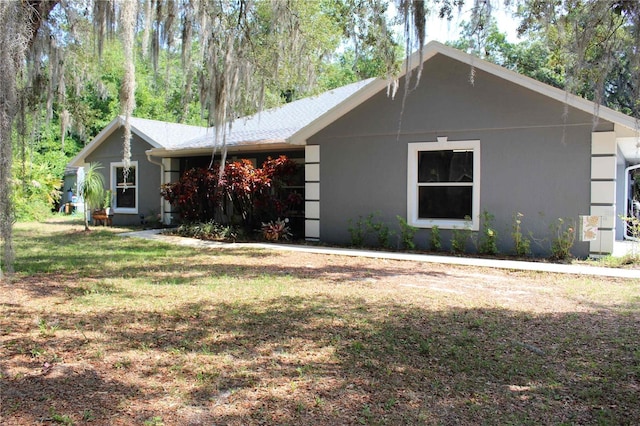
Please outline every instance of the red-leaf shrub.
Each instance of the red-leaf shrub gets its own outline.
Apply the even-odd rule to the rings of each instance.
[[[194,222],[210,220],[214,218],[219,207],[223,195],[218,187],[218,173],[214,170],[203,168],[192,169],[184,173],[178,182],[170,184],[163,185],[161,193],[163,197],[173,205],[179,208],[183,220],[187,222]]]
[[[283,187],[292,183],[295,174],[299,166],[284,155],[274,159],[268,158],[260,168],[255,168],[248,159],[226,163],[222,179],[219,178],[218,167],[193,169],[184,173],[178,182],[164,185],[162,189],[162,196],[179,209],[184,222],[205,222],[213,220],[222,223],[231,223],[238,219],[250,231],[255,225],[285,216],[288,211],[302,204],[302,198],[299,194],[284,192]]]

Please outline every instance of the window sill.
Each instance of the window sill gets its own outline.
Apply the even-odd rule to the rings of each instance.
[[[408,221],[409,225],[419,228],[432,228],[436,226],[440,229],[467,229],[473,231],[479,231],[479,225],[478,221],[456,220],[433,220],[423,219],[413,220],[411,219]]]
[[[138,209],[124,208],[114,208],[113,211],[113,213],[120,214],[138,214]]]

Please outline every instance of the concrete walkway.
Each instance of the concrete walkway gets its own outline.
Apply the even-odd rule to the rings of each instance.
[[[148,230],[144,231],[117,234],[124,237],[132,237],[159,241],[184,246],[204,248],[251,248],[302,252],[333,255],[352,256],[409,261],[483,267],[546,272],[610,277],[640,279],[640,269],[627,269],[611,268],[574,264],[562,264],[505,260],[466,257],[414,254],[406,253],[313,246],[265,243],[224,243],[166,235],[161,234],[161,230]]]

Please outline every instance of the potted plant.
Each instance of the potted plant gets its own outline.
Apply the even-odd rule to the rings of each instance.
[[[107,216],[111,216],[112,212],[111,206],[112,204],[113,190],[109,189],[105,191],[105,196],[103,202],[103,207]]]

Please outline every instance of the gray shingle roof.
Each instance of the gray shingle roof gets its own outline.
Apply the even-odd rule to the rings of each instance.
[[[239,118],[232,123],[231,130],[227,135],[226,141],[227,145],[282,143],[286,142],[289,137],[327,112],[373,80],[369,79],[331,90],[318,95],[302,99],[243,118]],[[165,145],[166,149],[174,150],[208,148],[213,148],[215,143],[215,129],[211,128],[207,135],[200,135],[192,139],[170,145]]]
[[[303,99],[244,118],[237,119],[232,123],[231,130],[227,137],[227,144],[233,146],[287,143],[290,137],[337,106],[359,90],[375,80],[369,79],[328,91],[319,95]],[[215,128],[188,125],[141,118],[130,117],[131,131],[153,146],[152,151],[160,151],[201,150],[205,151],[213,148],[215,140]],[[69,166],[82,166],[87,156],[101,144],[110,135],[124,124],[125,117],[119,115],[110,123],[81,151],[69,162]]]
[[[192,139],[205,136],[212,133],[212,129],[204,127],[196,126],[146,119],[131,117],[130,122],[131,126],[142,136],[146,136],[149,140],[149,142],[153,141],[160,147],[170,149]]]

